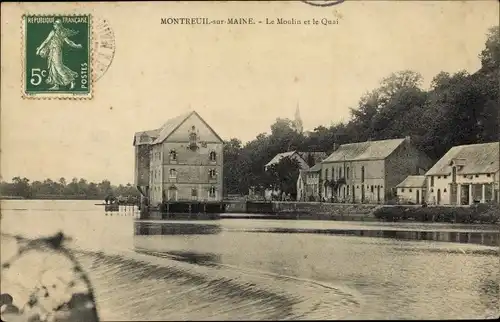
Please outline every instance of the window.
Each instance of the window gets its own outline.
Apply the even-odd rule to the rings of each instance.
[[[431,192],[434,192],[434,189],[431,189]]]
[[[198,193],[197,189],[196,188],[192,188],[191,191],[191,196],[193,197],[197,197]]]
[[[216,160],[216,152],[212,151],[211,151],[209,155],[209,158],[211,162],[215,162]]]
[[[437,179],[441,179],[441,176],[438,176]]]
[[[446,175],[442,178],[447,179],[447,176]]]
[[[346,179],[349,179],[350,172],[350,168],[348,166],[346,169]]]
[[[338,176],[340,179],[342,176],[342,169],[343,168],[339,167],[339,171]]]
[[[488,177],[490,177],[492,175],[488,173],[488,174],[485,175]]]
[[[401,192],[404,192],[406,190],[403,188],[402,187]]]
[[[174,169],[170,169],[169,174],[171,179],[172,178],[176,178],[177,176],[177,171]]]
[[[325,179],[328,179],[328,172],[329,172],[327,167],[325,170]]]
[[[465,175],[463,175],[463,178],[467,178],[467,176]]]
[[[479,174],[476,174],[475,177],[478,178],[479,176]]]
[[[333,180],[335,177],[335,170],[336,169],[332,168],[332,175],[331,176]]]
[[[412,189],[409,189],[409,192],[412,192]]]
[[[361,168],[361,182],[364,182],[365,178],[365,169],[363,165]]]
[[[209,175],[210,179],[212,179],[216,178],[216,170],[214,169],[210,169],[209,171]]]
[[[374,191],[374,187],[372,184],[370,187],[371,193],[375,192]]]
[[[434,176],[430,176],[430,186],[433,187],[434,185]]]
[[[209,196],[212,198],[214,198],[216,193],[216,188],[213,186],[211,186],[209,190]]]
[[[443,191],[445,194],[447,191],[447,189],[445,187]]]
[[[171,150],[170,153],[170,160],[172,161],[176,161],[177,159],[177,154],[175,150]]]

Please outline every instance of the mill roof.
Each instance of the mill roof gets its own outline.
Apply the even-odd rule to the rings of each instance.
[[[142,143],[140,139],[142,136],[147,135],[151,140],[145,144],[155,144],[163,142],[165,140],[178,128],[191,116],[194,115],[198,116],[201,121],[213,132],[220,141],[223,141],[217,134],[203,119],[196,111],[191,111],[172,118],[166,121],[160,128],[153,130],[138,132],[135,133],[134,138],[134,146]]]

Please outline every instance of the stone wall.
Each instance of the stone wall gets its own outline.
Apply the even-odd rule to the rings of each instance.
[[[357,220],[374,219],[373,212],[376,209],[382,206],[373,204],[348,204],[330,203],[308,202],[273,202],[273,209],[278,214],[296,214],[302,216],[309,216],[312,218],[320,217],[324,219],[325,218],[331,217],[331,219],[351,220]]]

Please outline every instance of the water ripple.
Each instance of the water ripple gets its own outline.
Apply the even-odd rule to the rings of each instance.
[[[77,250],[80,260],[92,270],[91,276],[95,285],[102,316],[104,320],[114,319],[221,320],[245,319],[254,320],[310,319],[341,318],[349,316],[360,307],[360,300],[352,294],[334,286],[312,281],[275,274],[234,267],[228,265],[216,264],[217,267],[203,266],[175,262],[167,258],[174,255],[137,250],[144,258],[132,258],[128,256],[103,254],[89,251]],[[151,261],[152,257],[161,262]],[[157,296],[163,299],[158,301]]]

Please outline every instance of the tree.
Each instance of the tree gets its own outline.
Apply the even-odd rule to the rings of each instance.
[[[496,70],[498,73],[498,69],[500,62],[500,35],[499,26],[494,26],[488,30],[486,43],[484,49],[479,56],[481,60],[483,68],[487,69]]]
[[[15,195],[18,196],[25,198],[30,198],[31,196],[31,190],[30,183],[29,185],[30,180],[24,177],[22,178],[18,176],[17,176],[12,179],[13,185],[12,190]]]
[[[297,191],[296,186],[300,168],[300,164],[294,159],[289,157],[284,157],[279,162],[268,167],[267,172],[268,176],[270,179],[270,184],[274,187],[278,187],[280,191],[284,192],[288,194],[289,193],[292,197],[296,197]]]

